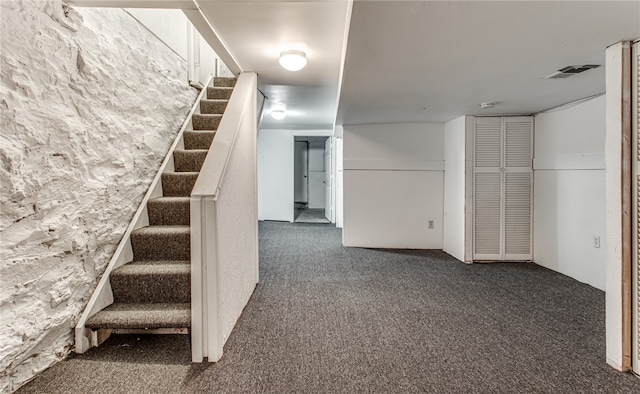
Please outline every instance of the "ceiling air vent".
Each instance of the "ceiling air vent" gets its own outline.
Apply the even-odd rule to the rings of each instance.
[[[569,66],[565,67],[550,75],[545,77],[544,79],[564,79],[591,69],[598,68],[600,65],[583,65],[579,66]]]

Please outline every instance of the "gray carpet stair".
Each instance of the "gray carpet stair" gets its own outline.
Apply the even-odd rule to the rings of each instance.
[[[214,131],[206,131],[185,131],[183,137],[184,135],[184,141],[185,149],[206,149],[208,150],[215,136],[216,132]]]
[[[199,172],[205,159],[209,149],[193,149],[191,150],[175,150],[173,155],[174,159],[175,172]]]
[[[90,318],[86,323],[86,327],[94,329],[104,328],[135,329],[178,328],[183,328],[190,327],[191,323],[191,312],[190,303],[156,304],[155,303],[114,303]]]
[[[214,86],[219,87],[235,87],[235,86],[237,79],[233,77],[214,77]]]
[[[131,243],[133,248],[134,260],[190,260],[190,226],[171,226],[164,225],[160,226],[149,226],[134,230],[131,234]]]
[[[177,261],[135,261],[120,267],[112,272],[110,278],[114,299],[121,303],[136,303],[143,299],[148,303],[190,303],[190,260]],[[166,283],[170,281],[173,285],[160,287],[162,291],[158,291],[158,283]]]
[[[189,197],[197,179],[199,172],[164,172],[162,176],[163,195],[169,197]]]
[[[184,148],[173,152],[174,171],[161,174],[163,196],[149,200],[146,206],[150,225],[134,230],[130,238],[134,260],[112,271],[109,278],[114,299],[114,303],[91,317],[85,325],[89,328],[134,329],[189,328],[191,324],[190,298],[191,294],[190,229],[190,195],[213,140],[235,83],[235,78],[225,78],[215,77],[213,88],[207,88],[207,98],[200,102],[200,113],[192,116],[193,130],[185,131],[183,135]]]
[[[223,115],[217,114],[194,114],[192,118],[193,130],[217,130],[221,119]]]
[[[190,197],[161,197],[149,200],[147,207],[149,219],[149,224],[153,226],[170,225],[190,225]]]
[[[231,87],[208,87],[207,90],[207,99],[223,99],[228,100],[230,97],[233,90],[233,88]]]
[[[226,108],[228,100],[223,100],[219,99],[215,100],[203,99],[200,104],[200,110],[201,114],[222,114]]]

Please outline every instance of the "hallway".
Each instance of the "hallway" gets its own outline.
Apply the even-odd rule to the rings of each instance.
[[[628,374],[616,373],[604,361],[604,292],[533,264],[464,265],[440,251],[377,250],[341,247],[341,230],[330,225],[260,222],[260,282],[225,347],[225,354],[218,364],[191,364],[187,336],[114,336],[102,346],[59,363],[22,388],[18,393],[107,392],[111,393],[290,392],[588,392],[640,392],[640,380]]]

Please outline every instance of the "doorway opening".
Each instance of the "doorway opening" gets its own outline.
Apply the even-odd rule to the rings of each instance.
[[[295,136],[294,142],[294,222],[303,223],[331,223],[331,213],[331,184],[330,180],[331,174],[331,137],[317,137]]]

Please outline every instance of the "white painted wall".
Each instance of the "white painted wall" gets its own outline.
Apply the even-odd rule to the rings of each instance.
[[[444,154],[445,158],[444,183],[444,207],[443,230],[443,250],[460,261],[464,261],[465,251],[465,193],[466,127],[466,115],[446,123],[444,127]]]
[[[605,131],[605,97],[601,96],[573,107],[535,116],[534,183],[534,261],[538,264],[569,276],[603,290],[605,286],[605,254],[607,240],[605,234],[605,186],[604,153]],[[594,248],[594,237],[600,237],[600,248]]]
[[[258,142],[258,212],[259,220],[294,221],[294,136],[332,136],[332,130],[289,130],[263,129],[259,131]]]
[[[444,168],[444,124],[377,124],[373,125],[345,125],[343,154],[344,200],[343,245],[348,246],[392,248],[442,248]],[[428,229],[428,220],[434,220],[434,229]]]
[[[188,26],[191,24],[185,14],[180,9],[173,9],[127,8],[126,11],[128,12],[148,29],[186,61],[188,57]]]
[[[128,12],[182,58],[188,62],[189,71],[191,79],[204,84],[210,75],[233,76],[224,65],[213,50],[193,26],[182,10],[176,9],[126,8]],[[219,68],[216,75],[216,59],[218,59]]]
[[[259,132],[258,139],[258,220],[294,221],[294,216],[294,140],[290,130],[280,130],[264,129]]]
[[[73,340],[73,328],[196,97],[196,91],[187,85],[185,62],[120,9],[69,9],[66,16],[60,0],[33,1],[1,1],[2,53],[0,68],[3,82],[0,86],[2,130],[0,134],[0,154],[3,164],[0,170],[0,234],[2,256],[0,262],[0,392],[11,392],[50,365],[67,355]]]

